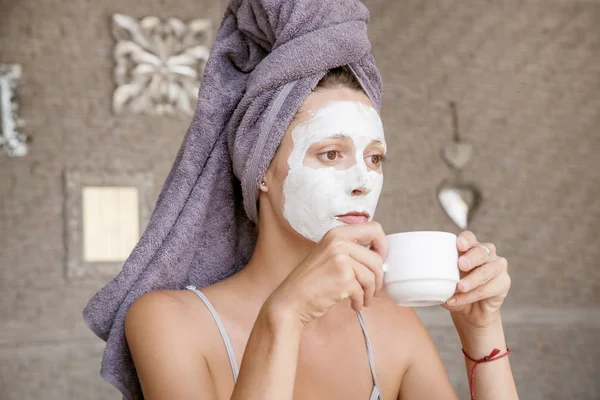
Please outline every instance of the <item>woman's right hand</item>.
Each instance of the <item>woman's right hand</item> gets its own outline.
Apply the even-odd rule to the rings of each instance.
[[[331,307],[341,301],[349,298],[353,309],[358,312],[364,307],[369,305],[373,297],[379,294],[383,285],[383,261],[387,255],[387,243],[384,232],[380,224],[375,222],[352,224],[331,229],[316,246],[312,252],[301,262],[269,297],[263,307],[264,311],[277,314],[284,313],[286,318],[292,316],[304,326],[313,320],[322,316]]]

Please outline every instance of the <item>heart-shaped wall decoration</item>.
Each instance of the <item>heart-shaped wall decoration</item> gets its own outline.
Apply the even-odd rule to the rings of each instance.
[[[466,229],[474,214],[479,208],[482,198],[480,190],[474,184],[448,181],[443,183],[438,187],[437,196],[442,208],[454,223],[461,229]]]
[[[442,156],[445,162],[453,169],[458,170],[462,168],[470,161],[472,154],[473,147],[470,143],[464,142],[452,142],[444,147],[442,151]]]

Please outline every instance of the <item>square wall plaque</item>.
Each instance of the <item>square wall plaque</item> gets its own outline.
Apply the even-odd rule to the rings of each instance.
[[[124,262],[129,255],[139,239],[139,202],[138,189],[134,187],[107,187],[85,186],[82,193],[83,253],[84,262]]]
[[[66,277],[71,280],[76,279],[92,279],[109,280],[119,273],[124,263],[137,243],[149,220],[151,214],[153,201],[153,175],[147,172],[94,172],[66,171],[65,176],[66,201],[65,208],[67,243],[67,260]]]

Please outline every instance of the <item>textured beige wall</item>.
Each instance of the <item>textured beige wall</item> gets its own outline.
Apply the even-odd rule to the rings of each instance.
[[[438,156],[451,137],[447,100],[457,100],[463,138],[476,146],[473,158],[463,176],[481,187],[485,200],[471,227],[481,238],[493,241],[509,260],[514,283],[504,314],[512,362],[522,399],[599,399],[600,387],[596,378],[600,372],[600,278],[598,238],[600,231],[600,78],[600,2],[579,0],[500,1],[370,0],[372,48],[384,77],[384,121],[390,149],[384,190],[377,215],[388,232],[423,229],[457,230],[436,204],[435,187],[451,173]],[[118,398],[117,392],[97,376],[103,345],[84,326],[80,316],[86,300],[104,283],[95,281],[67,282],[66,275],[63,172],[67,170],[141,170],[153,172],[157,195],[189,123],[186,118],[135,116],[114,117],[110,111],[112,80],[110,15],[115,12],[138,16],[211,18],[217,25],[224,5],[216,0],[83,1],[0,0],[0,62],[23,63],[22,114],[27,123],[26,132],[34,138],[27,158],[0,159],[0,399]],[[466,380],[458,340],[444,310],[428,309],[420,313],[435,340],[461,398],[466,398]]]
[[[440,158],[440,149],[451,140],[451,121],[446,101],[453,100],[458,104],[462,138],[474,144],[474,156],[463,172],[464,178],[478,184],[485,199],[470,228],[483,240],[493,241],[509,260],[513,285],[504,313],[506,336],[512,350],[511,361],[522,399],[600,399],[600,346],[600,278],[598,236],[600,232],[600,6],[600,1],[367,1],[373,18],[370,31],[374,54],[385,78],[383,119],[391,152],[378,215],[388,232],[425,229],[456,230],[437,205],[434,188],[451,173]],[[446,314],[429,308],[422,313],[462,399],[468,397],[458,339]]]
[[[154,174],[155,198],[169,170],[189,123],[189,118],[138,116],[113,116],[111,110],[113,51],[114,41],[111,34],[111,15],[117,12],[139,17],[151,15],[184,19],[207,18],[213,20],[216,29],[221,17],[221,4],[214,0],[154,0],[150,1],[116,0],[17,0],[0,0],[0,62],[18,62],[23,64],[22,114],[27,124],[26,131],[33,139],[28,157],[20,159],[0,157],[0,336],[0,400],[45,399],[119,399],[117,391],[99,377],[100,359],[104,344],[84,326],[81,315],[85,302],[105,283],[98,281],[67,282],[66,277],[66,255],[65,196],[63,174],[65,170],[101,171],[105,170],[148,171]]]

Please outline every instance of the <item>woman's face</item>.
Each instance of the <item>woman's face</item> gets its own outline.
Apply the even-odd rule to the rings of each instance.
[[[345,88],[316,90],[307,98],[287,130],[280,146],[265,176],[265,186],[261,187],[260,204],[267,202],[272,209],[272,214],[289,229],[289,227],[311,241],[318,242],[331,228],[351,223],[367,222],[372,219],[383,184],[382,161],[386,151],[385,138],[380,117],[364,93]]]

